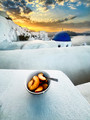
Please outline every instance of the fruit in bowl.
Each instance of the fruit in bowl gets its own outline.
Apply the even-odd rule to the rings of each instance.
[[[43,73],[39,73],[38,76],[38,77],[41,81],[45,81],[46,79],[46,77],[44,77]]]
[[[50,80],[48,80],[46,79],[50,76],[45,72],[36,72],[32,74],[27,82],[27,88],[30,93],[35,94],[40,94],[45,92],[49,86],[50,84]]]
[[[38,76],[34,76],[28,83],[28,88],[32,91],[36,89],[39,85],[40,81],[39,83],[39,79]]]

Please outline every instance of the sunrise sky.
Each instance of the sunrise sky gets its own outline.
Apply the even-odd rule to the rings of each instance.
[[[0,10],[4,11],[8,12],[7,13],[12,19],[15,23],[23,27],[25,27],[31,30],[38,31],[56,32],[61,31],[63,27],[64,30],[70,30],[75,32],[79,32],[90,31],[90,0],[0,0]]]

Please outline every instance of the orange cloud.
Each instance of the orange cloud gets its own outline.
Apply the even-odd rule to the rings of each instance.
[[[8,12],[7,12],[9,16],[13,19],[14,22],[20,26],[28,28],[29,30],[38,31],[42,31],[53,32],[57,32],[62,30],[62,28],[65,30],[75,31],[78,32],[76,31],[80,32],[84,32],[86,30],[90,30],[90,22],[86,21],[85,23],[84,21],[81,23],[63,23],[63,21],[68,21],[66,20],[70,19],[68,20],[73,19],[76,17],[74,16],[69,16],[69,17],[62,20],[56,21],[58,20],[51,22],[35,22],[34,20],[34,22],[30,20],[31,19],[24,17],[26,16],[21,16],[17,14],[12,14]]]

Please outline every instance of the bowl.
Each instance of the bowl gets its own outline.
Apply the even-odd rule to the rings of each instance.
[[[43,74],[46,78],[50,78],[49,74],[47,72],[43,71],[36,71],[32,73],[31,73],[25,83],[25,87],[26,89],[29,93],[38,95],[44,93],[49,89],[51,81],[49,80],[47,80],[48,87],[44,90],[40,92],[37,92],[37,93],[33,91],[31,91],[28,87],[28,82],[34,77],[32,76],[36,76],[40,73],[44,73]]]

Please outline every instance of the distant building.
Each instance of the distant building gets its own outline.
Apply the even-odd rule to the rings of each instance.
[[[71,47],[72,43],[71,44],[71,39],[68,33],[64,31],[57,33],[53,38],[52,40],[56,41],[59,48],[60,47]]]
[[[31,32],[31,38],[32,36],[34,40],[39,40],[48,41],[49,40],[48,33],[44,31],[39,31],[41,32]]]
[[[48,41],[49,40],[48,33],[44,31],[40,31],[40,39],[46,41]]]

